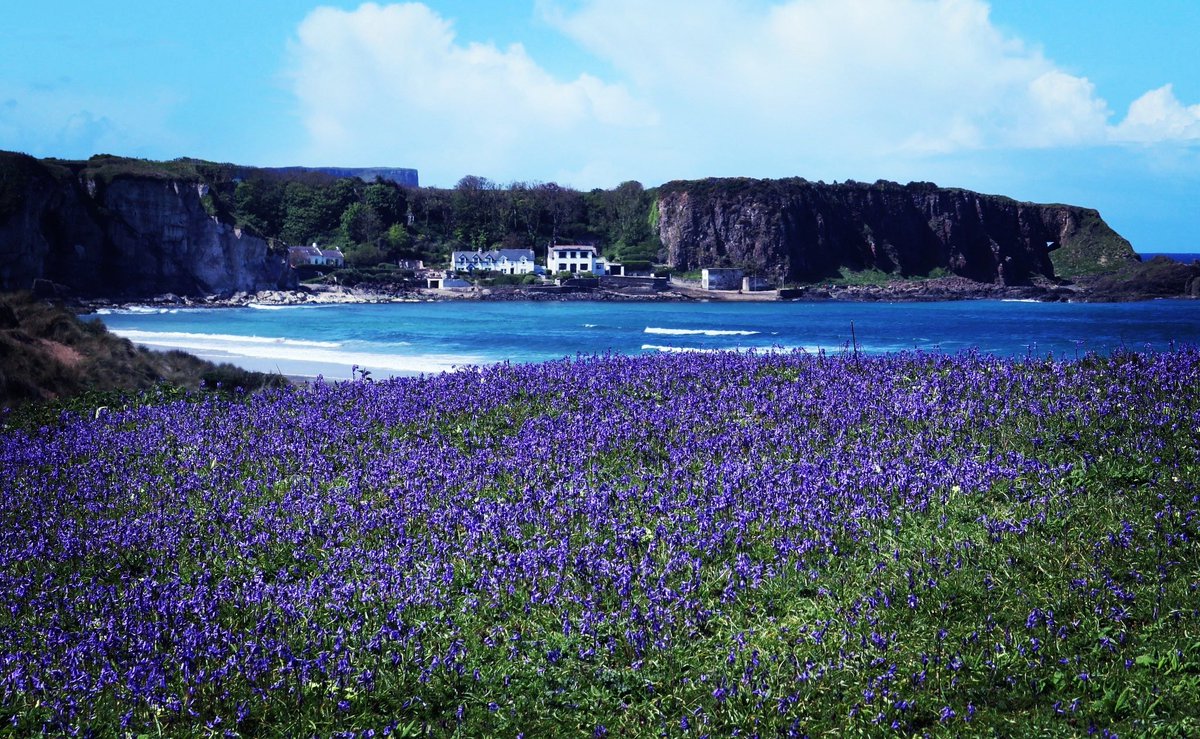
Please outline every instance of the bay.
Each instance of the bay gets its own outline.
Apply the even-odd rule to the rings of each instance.
[[[500,362],[537,362],[579,355],[610,353],[632,355],[668,351],[765,350],[848,351],[855,341],[859,351],[871,353],[917,350],[955,353],[970,350],[1010,357],[1027,355],[1072,358],[1091,352],[1109,353],[1118,349],[1163,350],[1174,344],[1200,344],[1200,301],[1160,300],[1114,304],[965,301],[899,304],[828,302],[737,303],[733,302],[458,302],[192,308],[137,307],[99,312],[99,318],[115,333],[154,349],[182,349],[208,359],[286,375],[349,379],[356,365],[377,377],[429,373]]]

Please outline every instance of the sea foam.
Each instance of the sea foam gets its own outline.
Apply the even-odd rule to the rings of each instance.
[[[134,329],[117,329],[110,330],[114,333],[137,343],[164,345],[196,346],[213,347],[217,344],[234,346],[246,344],[320,348],[337,348],[343,345],[339,342],[335,342],[268,337],[221,334],[181,332],[157,332]]]
[[[759,334],[760,331],[716,329],[689,329],[648,327],[643,330],[647,334],[677,336],[693,336],[700,335],[712,337],[729,336],[750,336]]]
[[[649,344],[642,344],[641,349],[647,351],[656,351],[668,353],[712,353],[726,351],[737,351],[736,347],[724,349],[720,348],[709,348],[687,347],[670,346]]]
[[[488,359],[480,356],[437,353],[403,354],[385,351],[378,352],[346,347],[343,343],[268,337],[114,329],[114,333],[142,345],[154,348],[179,349],[218,361],[228,361],[238,358],[273,361],[279,363],[279,370],[290,375],[313,375],[312,366],[333,366],[348,368],[356,365],[379,374],[411,374],[444,372],[470,365],[491,364]],[[383,350],[406,346],[405,342],[377,346]]]

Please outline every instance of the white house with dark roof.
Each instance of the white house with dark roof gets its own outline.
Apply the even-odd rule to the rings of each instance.
[[[599,276],[608,275],[623,275],[623,267],[620,263],[610,262],[604,257],[599,255],[595,246],[583,244],[565,244],[550,246],[547,262],[547,271],[551,274],[563,272],[577,273],[586,272]]]
[[[325,261],[325,265],[342,267],[344,265],[345,259],[344,254],[337,248],[331,249],[321,249],[321,254]]]
[[[532,249],[500,249],[487,251],[453,251],[451,257],[451,269],[460,272],[490,271],[505,274],[530,274],[535,272],[535,261]]]
[[[344,265],[344,256],[340,249],[321,249],[314,243],[310,246],[288,246],[288,262],[290,267],[295,268],[305,266],[330,266],[339,267]]]

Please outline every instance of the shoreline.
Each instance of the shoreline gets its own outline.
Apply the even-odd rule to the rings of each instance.
[[[882,284],[811,284],[787,289],[749,292],[712,290],[674,282],[663,291],[574,287],[552,291],[522,287],[478,287],[449,289],[325,286],[303,285],[293,290],[242,291],[226,295],[191,296],[168,293],[136,299],[87,298],[64,301],[80,314],[135,307],[225,308],[229,307],[423,303],[473,301],[490,302],[513,301],[546,302],[590,301],[601,302],[881,302],[894,303],[949,302],[976,300],[1018,300],[1034,302],[1131,302],[1168,298],[1197,298],[1194,290],[1167,291],[1130,286],[1120,291],[1097,289],[1094,278],[1072,283],[1045,280],[1037,284],[1017,286],[975,282],[958,276],[922,280],[899,280]]]
[[[1018,285],[978,282],[962,276],[905,279],[869,284],[844,284],[832,281],[805,284],[781,289],[746,292],[702,289],[699,283],[674,279],[622,285],[584,284],[577,280],[564,285],[508,286],[480,286],[434,289],[399,283],[344,285],[302,284],[291,290],[268,289],[196,296],[170,293],[106,298],[76,298],[66,287],[48,284],[34,290],[35,297],[56,298],[82,314],[134,306],[155,307],[224,307],[484,301],[719,302],[829,301],[836,302],[940,302],[974,300],[1021,300],[1043,302],[1129,302],[1168,298],[1200,298],[1200,262],[1186,265],[1160,256],[1122,272],[1064,278],[1036,277],[1028,284]]]

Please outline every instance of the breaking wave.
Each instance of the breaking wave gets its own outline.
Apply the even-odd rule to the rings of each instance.
[[[730,336],[750,336],[759,334],[759,331],[720,329],[686,329],[651,327],[646,327],[643,332],[647,334],[677,336],[695,336],[699,335],[711,337]]]

